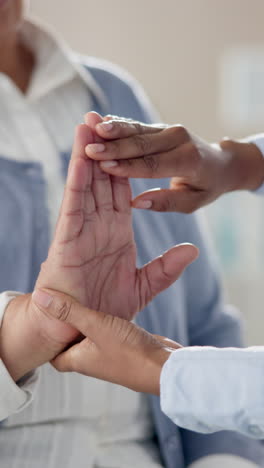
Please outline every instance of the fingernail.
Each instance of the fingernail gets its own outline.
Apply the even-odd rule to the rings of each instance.
[[[98,125],[105,131],[108,132],[112,130],[113,128],[113,124],[108,122],[104,122]]]
[[[152,201],[148,200],[139,200],[135,202],[134,201],[133,206],[136,208],[144,209],[148,209],[152,207]]]
[[[102,168],[110,168],[118,166],[118,162],[116,161],[102,161],[100,164]]]
[[[85,149],[89,152],[96,153],[100,153],[104,151],[105,149],[105,145],[100,143],[98,144],[91,144],[87,145]]]
[[[36,289],[35,291],[34,289],[32,296],[33,302],[35,302],[39,307],[48,308],[52,301],[53,301],[53,297],[48,294],[42,290],[38,289]]]

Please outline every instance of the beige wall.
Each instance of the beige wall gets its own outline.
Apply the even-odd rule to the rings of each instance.
[[[231,133],[228,127],[219,116],[219,70],[221,59],[231,47],[250,44],[257,45],[263,48],[264,40],[264,0],[258,0],[107,0],[96,1],[88,0],[31,0],[31,8],[32,12],[55,27],[64,37],[72,47],[83,53],[103,57],[115,62],[128,69],[144,86],[166,122],[182,122],[201,136],[214,139]],[[232,299],[242,310],[247,319],[249,343],[264,343],[264,321],[263,314],[264,292],[260,275],[252,276],[249,284],[246,268],[226,279]],[[239,219],[242,231],[246,225],[251,229],[246,240],[245,250],[249,253],[245,263],[249,265],[252,259],[260,256],[256,241],[257,231],[255,224],[260,212],[256,201],[247,201],[240,203],[241,215]],[[248,132],[263,131],[264,127],[253,127],[249,125]],[[235,136],[241,136],[246,131],[238,128]],[[217,211],[217,203],[212,208]],[[260,226],[264,226],[263,217]]]
[[[181,121],[203,136],[213,138],[229,133],[229,129],[219,121],[218,104],[218,81],[219,59],[231,46],[246,43],[263,44],[264,36],[264,0],[114,0],[110,1],[74,0],[31,0],[32,11],[53,25],[75,49],[88,54],[102,56],[121,65],[126,68],[141,81],[165,120],[170,122]]]

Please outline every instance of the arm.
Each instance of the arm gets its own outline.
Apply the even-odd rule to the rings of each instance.
[[[132,323],[122,319],[87,309],[79,304],[70,297],[64,296],[54,291],[44,290],[37,290],[34,296],[34,302],[42,312],[69,324],[79,330],[84,337],[83,341],[74,345],[55,359],[52,364],[61,372],[78,372],[82,374],[116,383],[137,391],[159,394],[159,381],[161,373],[161,394],[163,409],[177,423],[185,418],[192,425],[197,408],[205,408],[206,414],[201,414],[200,424],[196,423],[195,430],[204,431],[203,417],[208,418],[210,413],[206,408],[208,401],[212,401],[215,408],[215,394],[219,395],[219,388],[223,388],[222,397],[223,409],[225,405],[225,395],[233,404],[234,394],[229,395],[224,375],[205,394],[203,373],[205,366],[200,370],[200,364],[203,360],[199,358],[200,348],[191,348],[197,364],[196,368],[188,354],[188,349],[181,349],[180,345],[163,337],[152,335]],[[208,455],[191,464],[189,468],[219,468],[223,462],[227,467],[252,468],[258,465],[235,454],[235,449],[233,454]],[[217,371],[213,355],[210,364],[215,371],[209,378],[211,382]],[[226,369],[228,356],[224,359],[221,353],[223,364],[222,369]],[[190,392],[185,393],[184,382]],[[190,374],[194,377],[190,386]],[[245,402],[239,401],[238,408]],[[257,395],[261,396],[260,386]],[[242,380],[238,381],[236,390]],[[233,368],[237,370],[236,362]],[[125,372],[128,367],[130,372]],[[43,293],[48,295],[46,299]],[[253,391],[253,397],[257,396]]]
[[[186,292],[186,296],[188,303],[188,318],[190,346],[215,346],[221,348],[243,346],[241,327],[241,322],[236,311],[225,303],[214,256],[209,247],[210,243],[197,216],[187,216],[185,229],[188,242],[195,239],[200,250],[199,260],[186,271],[184,276]],[[181,430],[183,442],[186,452],[191,454],[191,458],[187,460],[189,464],[203,457],[212,456],[217,453],[235,455],[258,464],[264,458],[261,444],[256,441],[251,441],[242,435],[235,432],[221,432],[205,435],[196,433],[189,430]],[[211,376],[205,375],[204,385],[200,391],[204,390],[204,405],[208,405],[209,411],[217,412],[219,395],[221,387],[211,394],[211,399],[207,398],[206,385]],[[192,392],[192,401],[197,402],[196,388],[193,384],[192,374],[188,374],[188,378],[183,382],[185,393]],[[217,359],[214,364],[216,374],[218,370]],[[177,381],[179,388],[182,382]],[[186,386],[188,380],[188,391]]]
[[[140,269],[136,269],[136,251],[133,236],[130,201],[130,188],[127,180],[111,179],[100,170],[97,163],[87,159],[84,153],[85,144],[93,138],[92,131],[85,125],[80,125],[77,130],[63,201],[54,239],[50,248],[48,257],[43,264],[36,283],[38,288],[48,287],[68,294],[81,303],[103,309],[114,315],[124,315],[128,318],[132,317],[154,296],[174,282],[187,265],[197,257],[197,249],[193,246],[177,246]],[[78,336],[78,331],[68,324],[64,324],[40,311],[32,300],[32,294],[27,294],[15,298],[7,305],[0,333],[0,356],[13,382],[17,382],[34,369],[53,358]]]
[[[264,437],[264,399],[262,388],[264,369],[264,348],[242,349],[222,349],[203,347],[183,348],[172,340],[156,335],[152,335],[134,324],[123,319],[85,308],[70,297],[52,290],[36,290],[33,297],[36,307],[46,315],[70,325],[80,331],[84,338],[81,342],[75,344],[53,360],[53,365],[60,371],[75,372],[123,385],[135,391],[147,392],[158,395],[161,390],[161,402],[164,412],[178,424],[204,433],[223,429],[236,430],[255,437]],[[124,370],[130,368],[129,373]],[[251,413],[247,410],[251,407]]]

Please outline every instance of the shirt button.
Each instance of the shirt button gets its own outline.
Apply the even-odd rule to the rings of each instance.
[[[257,425],[250,425],[248,428],[250,434],[257,437],[262,438],[263,438],[263,433],[264,431]]]

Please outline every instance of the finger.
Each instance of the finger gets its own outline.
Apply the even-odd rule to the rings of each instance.
[[[78,158],[82,158],[86,159],[87,157],[85,152],[85,148],[89,143],[93,143],[94,141],[94,137],[91,131],[87,125],[83,124],[81,124],[76,127],[75,132],[74,141],[72,151],[71,160]]]
[[[170,348],[177,349],[182,348],[182,346],[178,343],[166,337],[155,334],[152,335],[159,341],[166,346]]]
[[[98,165],[94,163],[92,168],[93,172],[92,181],[92,191],[94,198],[96,210],[105,214],[107,212],[113,211],[113,197],[111,179]],[[95,127],[98,123],[103,121],[101,115],[96,112],[88,112],[84,117],[85,123],[89,128],[93,135],[94,141],[98,144],[103,140],[95,133]]]
[[[197,258],[199,251],[193,244],[182,244],[174,247],[146,265],[139,271],[140,279],[141,302],[140,306],[140,310],[159,293],[166,289],[176,281],[183,272],[185,268]]]
[[[96,166],[94,169],[95,179],[97,176],[97,184],[94,180],[94,187],[96,191],[96,198],[98,198],[98,207],[107,211],[111,210],[113,203],[113,208],[117,211],[130,213],[131,209],[131,191],[129,182],[126,178],[114,177],[108,178],[104,176],[105,172],[102,172],[101,168]],[[85,123],[94,131],[99,122],[102,122],[102,118],[97,112],[91,112],[85,115]],[[96,135],[96,142],[103,142],[102,138]]]
[[[41,311],[50,316],[62,322],[69,324],[82,333],[86,337],[88,336],[95,344],[97,340],[100,339],[100,329],[104,329],[106,314],[89,309],[77,302],[69,296],[50,289],[36,289],[32,295],[32,300]]]
[[[112,188],[113,201],[113,205],[115,210],[121,213],[125,213],[130,214],[131,212],[131,201],[132,197],[131,188],[128,178],[117,177],[115,176],[111,176]]]
[[[61,209],[61,211],[55,234],[56,239],[60,244],[62,243],[69,242],[77,237],[81,231],[84,223],[95,212],[95,201],[91,190],[92,174],[92,160],[77,159],[72,161],[69,171]]]
[[[79,346],[77,345],[70,347],[67,351],[61,353],[54,359],[50,362],[51,364],[57,371],[62,372],[73,372],[75,367],[74,362],[74,350],[75,346]]]
[[[88,338],[86,338],[79,343],[72,346],[67,350],[59,354],[56,358],[51,361],[53,367],[60,372],[82,372],[83,363],[85,367],[85,376],[93,375],[94,371],[96,367],[96,345]]]
[[[150,178],[181,177],[195,178],[196,173],[200,163],[201,157],[198,149],[191,141],[167,152],[162,152],[158,154],[152,154],[139,158],[123,160],[107,161],[101,161],[100,164],[101,168],[106,172],[110,174],[123,177],[142,178]]]
[[[117,160],[138,158],[170,151],[177,148],[190,140],[188,132],[182,126],[173,126],[157,133],[147,134],[137,134],[128,138],[111,141],[106,141],[102,144],[88,144],[85,149],[87,156],[97,160]]]
[[[173,150],[168,153],[152,154],[147,156],[135,159],[108,161],[101,161],[100,166],[104,172],[121,177],[138,178],[162,178],[175,176],[176,171],[180,173],[181,159],[181,154],[177,154],[177,150]]]
[[[148,209],[160,212],[174,212],[191,213],[205,204],[206,204],[207,198],[205,191],[194,190],[183,185],[179,185],[178,189],[155,189],[144,192],[135,198],[132,202],[132,207],[140,209]]]
[[[162,131],[166,126],[162,124],[149,125],[141,123],[142,122],[131,121],[127,119],[118,118],[110,118],[113,116],[108,116],[106,122],[105,119],[102,123],[98,123],[95,128],[98,135],[104,139],[108,140],[125,138],[137,135],[149,134],[158,133]]]
[[[93,111],[86,114],[85,113],[84,120],[86,125],[91,129],[95,131],[96,126],[104,121],[103,120],[102,116],[98,113]],[[96,136],[96,131],[95,134]]]
[[[76,128],[71,161],[70,162],[66,184],[58,222],[56,227],[55,238],[61,242],[68,242],[76,237],[82,228],[84,218],[94,211],[95,205],[93,195],[91,191],[92,173],[92,161],[84,157],[84,152],[85,143],[93,138],[91,132],[86,125],[80,125]]]
[[[114,209],[113,200],[112,185],[111,180],[111,176],[102,171],[97,161],[91,161],[93,165],[93,173],[92,190],[95,202],[96,208],[99,214],[105,215],[109,214],[112,215]]]

